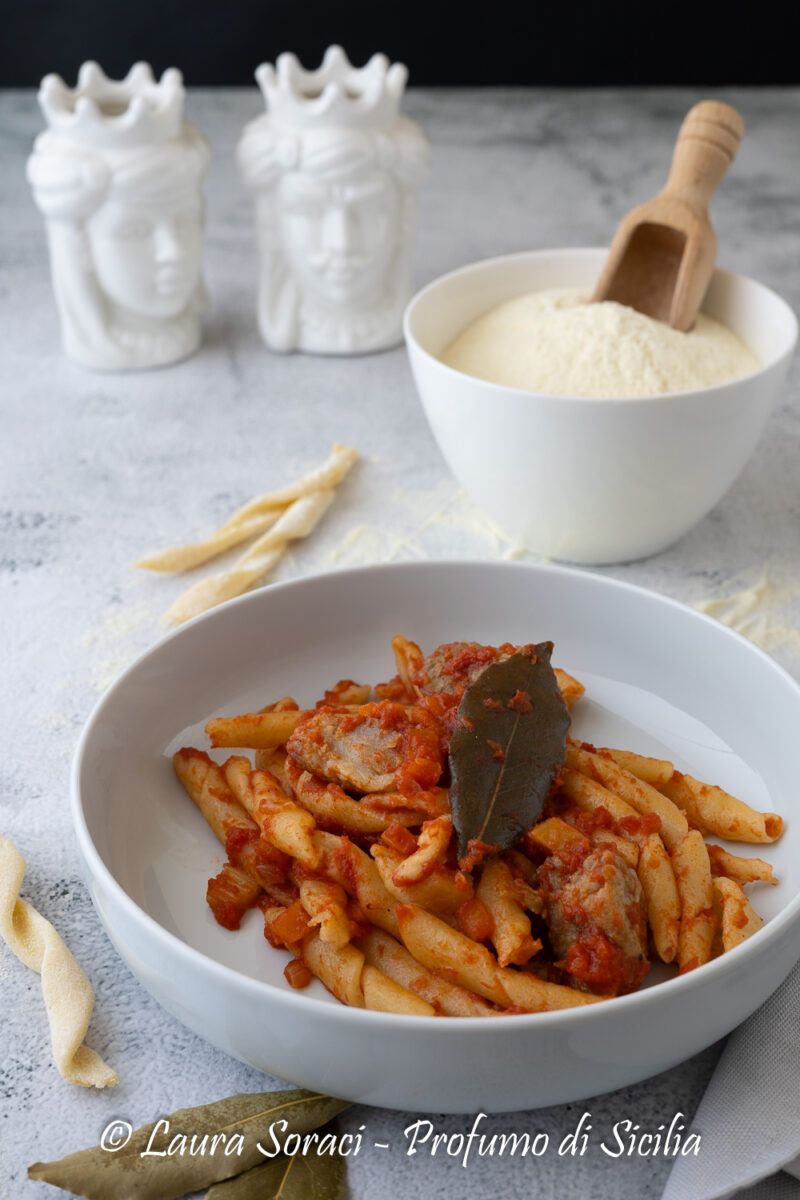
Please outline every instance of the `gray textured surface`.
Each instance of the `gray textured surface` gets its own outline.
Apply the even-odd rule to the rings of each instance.
[[[253,316],[254,272],[250,204],[234,173],[233,147],[240,128],[260,107],[256,91],[191,94],[188,114],[213,141],[214,161],[208,187],[208,279],[214,307],[200,355],[170,370],[127,377],[89,375],[61,358],[42,230],[24,181],[23,162],[41,122],[31,94],[0,96],[2,317],[0,484],[0,594],[3,660],[0,828],[19,844],[30,864],[22,893],[57,924],[96,985],[97,1002],[90,1040],[118,1070],[122,1083],[111,1093],[91,1094],[60,1081],[49,1056],[38,980],[0,946],[0,1195],[9,1200],[48,1194],[24,1178],[27,1164],[92,1144],[114,1116],[139,1124],[180,1106],[270,1086],[270,1081],[210,1048],[164,1013],[124,968],[101,930],[80,879],[68,810],[68,762],[81,725],[104,685],[163,631],[159,617],[182,586],[179,581],[136,576],[128,564],[142,553],[212,527],[237,504],[322,459],[335,439],[355,444],[365,457],[313,540],[284,560],[276,579],[370,558],[494,556],[505,551],[454,488],[423,421],[402,350],[350,361],[272,357],[260,345]],[[407,106],[433,141],[434,172],[423,196],[418,281],[477,258],[526,248],[605,243],[622,212],[660,187],[678,121],[699,93],[665,91],[412,93]],[[716,587],[752,583],[769,558],[792,586],[800,546],[797,369],[756,455],[725,501],[677,547],[649,561],[608,572],[688,601]],[[403,1132],[413,1115],[358,1108],[344,1118],[346,1127],[366,1126],[366,1140],[391,1143],[391,1150],[367,1149],[350,1166],[354,1200],[404,1194],[451,1200],[463,1197],[657,1197],[669,1167],[663,1159],[606,1157],[598,1149],[579,1159],[475,1160],[465,1172],[456,1160],[406,1157]],[[713,208],[722,265],[756,275],[798,305],[800,161],[795,153],[800,91],[754,90],[724,94],[744,112],[749,134]],[[650,1082],[580,1105],[488,1120],[489,1130],[548,1130],[555,1141],[570,1130],[585,1107],[597,1132],[628,1118],[651,1130],[680,1111],[692,1115],[719,1053],[716,1047]],[[797,672],[800,662],[789,641],[776,638],[776,657]],[[468,1117],[436,1120],[440,1130],[466,1130]]]

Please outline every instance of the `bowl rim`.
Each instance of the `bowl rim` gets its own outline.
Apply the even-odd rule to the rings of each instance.
[[[106,865],[92,838],[83,809],[80,782],[89,743],[107,705],[134,672],[189,630],[218,620],[232,609],[265,603],[267,594],[314,587],[319,580],[334,577],[359,578],[380,573],[424,573],[430,569],[475,569],[579,578],[600,589],[640,595],[659,606],[677,609],[686,617],[706,625],[758,658],[800,697],[800,683],[763,650],[731,628],[677,600],[636,584],[563,565],[515,563],[488,559],[453,559],[379,564],[326,571],[257,588],[200,614],[169,632],[129,664],[99,698],[85,722],[73,756],[70,779],[70,807],[77,840],[88,874],[110,892],[131,921],[135,922],[171,956],[178,955],[192,969],[206,972],[221,982],[262,1000],[299,1005],[298,1018],[307,1005],[309,1014],[344,1023],[401,1030],[410,1029],[447,1036],[484,1029],[494,1036],[512,1036],[515,1030],[541,1030],[584,1022],[593,1014],[598,1018],[659,1004],[659,996],[668,1002],[677,992],[690,993],[742,969],[748,958],[763,950],[800,917],[800,891],[751,938],[694,971],[601,1003],[547,1012],[514,1014],[513,1021],[503,1014],[478,1017],[457,1017],[405,1015],[356,1008],[283,988],[245,974],[194,948],[159,923],[135,902]]]
[[[608,255],[608,247],[585,246],[522,251],[474,261],[436,277],[414,294],[406,306],[403,316],[403,334],[407,349],[412,348],[437,370],[457,379],[467,379],[472,383],[512,397],[526,397],[554,402],[595,405],[640,404],[651,405],[698,396],[713,396],[735,385],[751,381],[780,367],[793,353],[798,340],[798,319],[794,310],[785,298],[768,286],[750,276],[715,266],[711,282],[719,278],[740,280],[762,291],[783,309],[788,318],[790,334],[784,347],[774,357],[751,372],[722,382],[701,387],[641,396],[581,396],[568,393],[540,392],[494,382],[470,375],[446,364],[422,346],[410,327],[417,306],[438,287],[456,278],[498,265],[526,259],[535,260],[550,257],[572,258],[590,254]]]

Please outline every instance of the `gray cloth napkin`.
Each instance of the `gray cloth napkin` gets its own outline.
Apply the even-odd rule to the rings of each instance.
[[[753,1186],[735,1193],[735,1200],[797,1200],[800,1195],[800,1181],[782,1172],[768,1178]]]
[[[784,1167],[796,1169],[800,1147],[800,963],[776,993],[731,1035],[690,1127],[702,1136],[699,1155],[676,1159],[661,1200],[716,1200],[736,1196],[738,1200],[799,1200],[800,1182],[787,1174],[775,1175]]]

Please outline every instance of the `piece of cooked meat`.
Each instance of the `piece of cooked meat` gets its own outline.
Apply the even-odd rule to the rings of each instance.
[[[287,743],[287,751],[303,768],[340,786],[362,792],[385,792],[395,787],[395,773],[402,760],[402,732],[395,728],[385,728],[377,718],[364,716],[354,719],[353,714],[323,708],[299,724]]]
[[[474,642],[454,642],[441,645],[425,658],[421,669],[414,674],[413,682],[421,694],[439,693],[459,695],[474,682],[488,665],[508,658],[515,652],[515,648],[506,644],[499,648],[481,645]]]
[[[567,963],[569,969],[577,963],[577,955],[569,954],[579,940],[587,947],[591,941],[597,942],[597,930],[619,950],[615,971],[620,976],[614,990],[627,991],[638,985],[647,969],[647,934],[642,889],[636,872],[610,846],[592,850],[576,871],[568,872],[561,860],[555,855],[545,863],[540,874],[550,940],[557,958]],[[592,988],[592,970],[599,978],[604,969],[594,961],[584,981]],[[595,990],[607,990],[607,984]]]

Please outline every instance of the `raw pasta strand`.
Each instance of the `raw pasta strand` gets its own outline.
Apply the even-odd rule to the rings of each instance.
[[[357,459],[357,451],[337,443],[326,461],[287,486],[253,499],[240,508],[218,529],[203,541],[166,549],[139,560],[134,567],[167,572],[184,571],[200,565],[251,536],[262,533],[277,521],[287,506],[297,499],[310,493],[335,488]]]
[[[336,443],[327,460],[319,466],[310,470],[292,483],[252,500],[240,508],[222,528],[226,529],[265,511],[277,507],[284,507],[295,500],[312,492],[335,488],[357,461],[358,453],[355,449]]]
[[[94,992],[89,980],[52,925],[35,909],[18,895],[27,864],[18,848],[7,837],[0,835],[0,933],[12,952],[27,966],[41,975],[41,985],[49,1024],[54,1060],[61,1075],[70,1082],[86,1087],[108,1087],[118,1083],[118,1075],[105,1064],[98,1054],[84,1044],[94,1004]]]
[[[305,537],[316,525],[333,500],[334,490],[324,490],[299,498],[288,507],[273,527],[260,537],[229,571],[216,574],[198,582],[179,597],[167,612],[167,619],[182,622],[224,601],[241,594],[260,580],[273,568],[282,556],[289,542]]]
[[[134,563],[134,567],[161,572],[171,572],[188,571],[223,553],[251,537],[262,534],[276,522],[283,512],[283,508],[277,508],[235,524],[221,528],[204,541],[169,548],[146,557]]]

